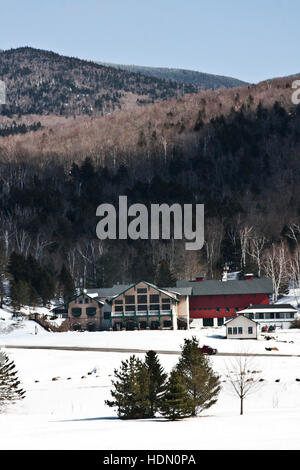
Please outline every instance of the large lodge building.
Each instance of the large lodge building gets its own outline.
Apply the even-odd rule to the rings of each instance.
[[[175,287],[160,288],[146,281],[142,281],[129,285],[116,285],[111,288],[88,289],[81,292],[66,303],[58,306],[52,310],[68,320],[70,330],[85,330],[94,331],[98,330],[171,329],[188,329],[194,325],[201,327],[212,326],[222,326],[226,321],[235,317],[237,313],[253,305],[269,305],[273,292],[272,279],[247,276],[242,279],[230,280],[204,280],[203,276],[198,276],[194,281],[178,281]]]

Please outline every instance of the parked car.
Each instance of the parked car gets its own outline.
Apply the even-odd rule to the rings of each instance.
[[[268,329],[268,332],[271,332],[276,330],[276,326],[274,325],[270,325]]]
[[[199,348],[199,349],[202,354],[213,355],[217,354],[217,349],[211,347],[207,345],[203,345],[203,346]]]
[[[261,331],[264,332],[268,332],[268,326],[266,325],[262,327]]]

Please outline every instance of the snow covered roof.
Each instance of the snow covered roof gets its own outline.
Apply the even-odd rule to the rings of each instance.
[[[235,320],[237,320],[240,318],[238,317],[243,317],[250,321],[251,322],[255,323],[255,324],[259,325],[259,322],[256,321],[247,317],[243,314],[239,312],[239,314],[235,317],[226,321],[225,323],[224,321],[224,325],[226,325],[231,322]]]
[[[281,313],[288,312],[295,312],[298,310],[290,304],[269,304],[267,305],[261,304],[259,305],[254,305],[250,306],[245,309],[240,311],[239,313],[253,313],[258,311],[261,312],[276,312],[278,313],[283,312]]]

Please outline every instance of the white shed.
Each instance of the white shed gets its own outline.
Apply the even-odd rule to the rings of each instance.
[[[260,331],[259,324],[255,321],[249,318],[242,314],[241,314],[236,317],[226,322],[225,327],[226,325],[226,337],[229,339],[257,339]]]

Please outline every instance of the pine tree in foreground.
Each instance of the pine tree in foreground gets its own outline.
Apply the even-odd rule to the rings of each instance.
[[[111,382],[114,388],[111,392],[111,394],[114,400],[106,400],[105,402],[108,406],[117,408],[119,417],[123,419],[138,419],[148,417],[150,417],[149,386],[149,375],[144,363],[133,355],[128,360],[122,361],[121,366],[119,370],[115,369],[114,374],[116,380]]]
[[[191,415],[192,409],[192,404],[187,394],[187,390],[185,385],[181,377],[176,369],[172,369],[169,379],[166,386],[166,391],[161,402],[160,411],[163,416],[173,421],[187,417]]]
[[[147,351],[145,358],[145,363],[149,376],[149,393],[150,411],[150,415],[153,417],[159,408],[160,401],[163,394],[165,390],[166,381],[168,377],[160,363],[156,352],[152,350]]]
[[[200,352],[197,337],[192,337],[192,339],[185,339],[180,358],[176,367],[177,371],[182,378],[186,386],[188,396],[192,404],[192,411],[191,415],[195,416],[204,410],[209,408],[216,403],[218,395],[221,389],[220,380],[218,375],[216,375],[210,365],[209,359]]]
[[[17,371],[15,370],[15,366],[14,361],[10,361],[7,355],[0,351],[0,410],[6,407],[9,403],[13,403],[19,399],[23,399],[25,396],[25,391],[20,387],[20,383],[17,376]]]

